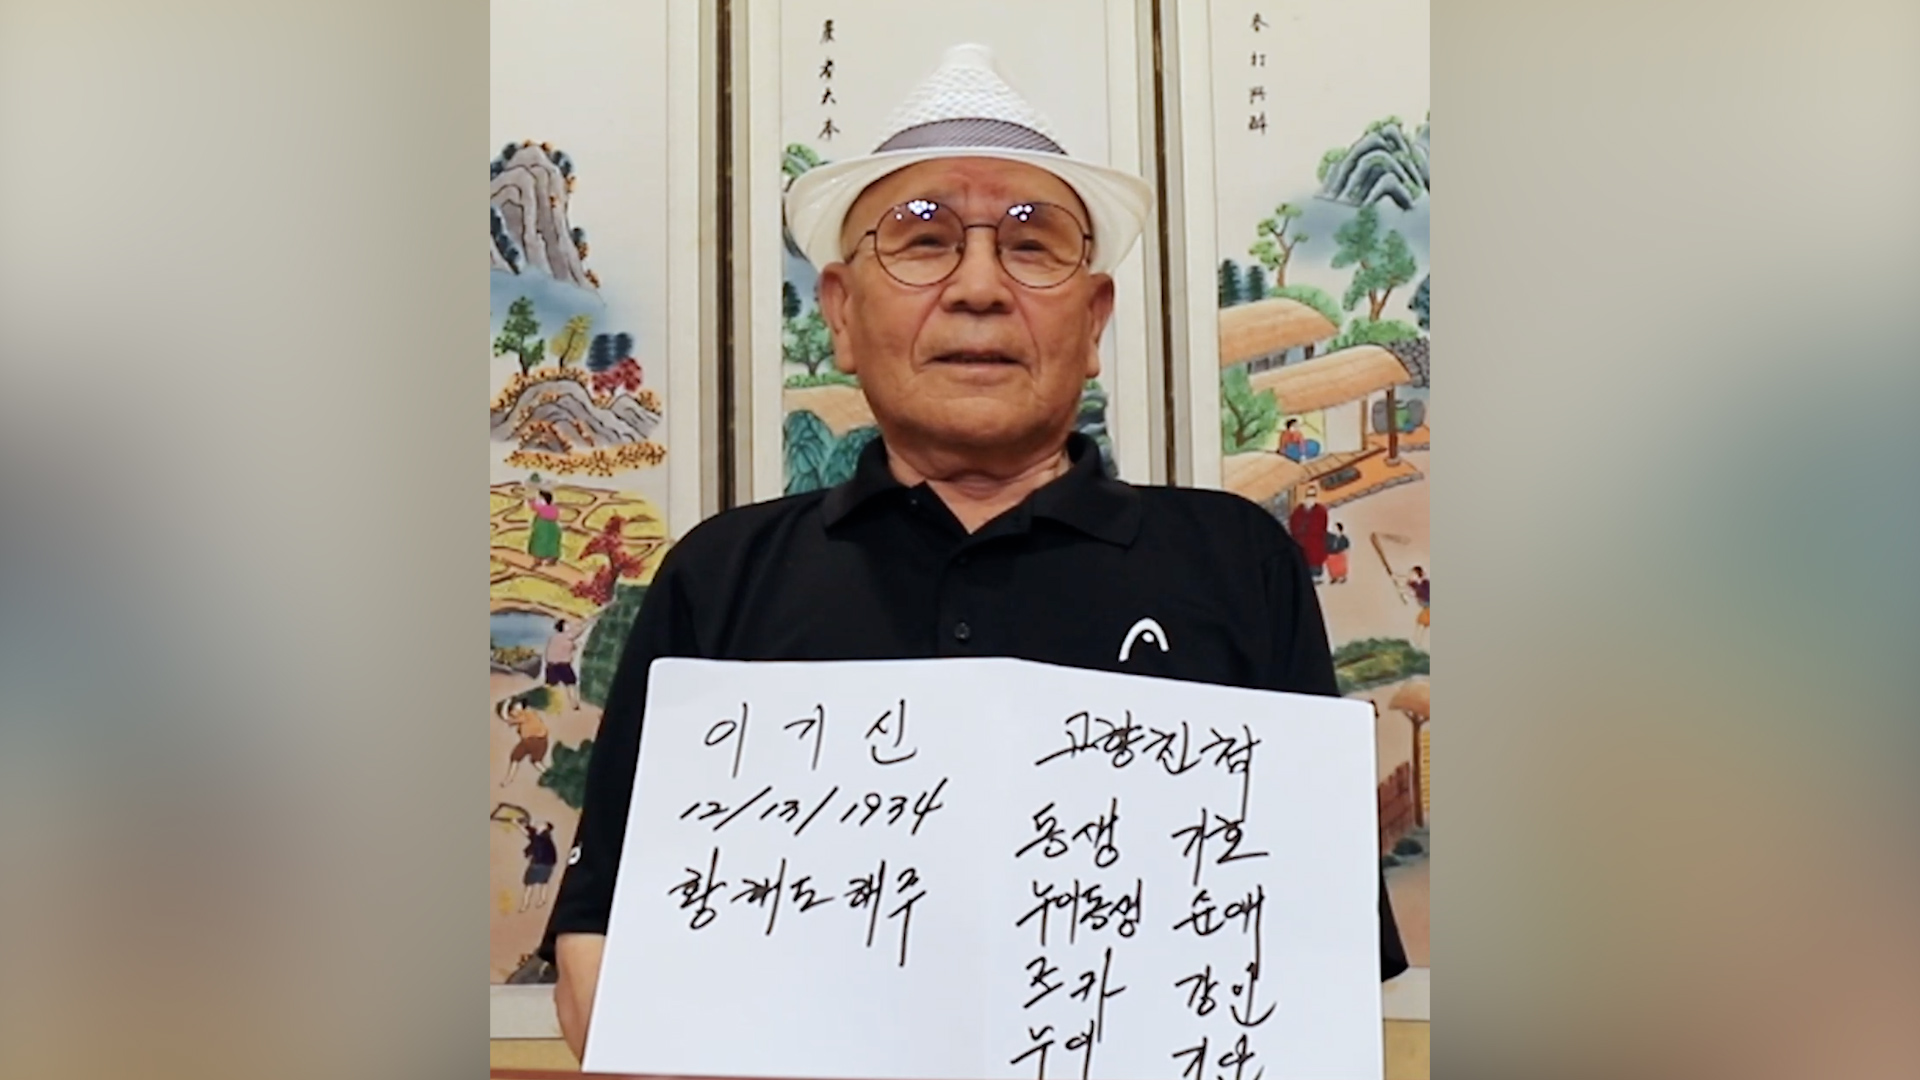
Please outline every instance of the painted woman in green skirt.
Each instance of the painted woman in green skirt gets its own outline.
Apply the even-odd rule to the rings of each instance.
[[[552,565],[557,563],[561,556],[561,531],[558,521],[558,509],[551,490],[539,490],[537,499],[529,500],[528,506],[532,514],[532,527],[527,550],[537,565]]]

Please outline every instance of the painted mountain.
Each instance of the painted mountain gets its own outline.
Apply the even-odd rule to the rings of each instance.
[[[493,270],[521,274],[541,274],[581,288],[597,288],[598,280],[583,264],[588,251],[584,230],[569,226],[568,203],[574,182],[572,160],[563,152],[545,143],[528,142],[506,145],[490,165],[491,184],[490,265]]]
[[[515,386],[518,394],[503,395],[490,412],[490,432],[493,440],[518,443],[524,449],[567,454],[579,448],[607,447],[641,442],[651,437],[663,419],[660,413],[648,408],[624,392],[598,398],[569,372]]]
[[[1319,170],[1320,196],[1356,207],[1390,201],[1403,211],[1411,208],[1416,201],[1427,196],[1430,190],[1430,123],[1423,123],[1410,138],[1398,117],[1389,117],[1370,124],[1366,132],[1350,146],[1329,151],[1323,158]]]

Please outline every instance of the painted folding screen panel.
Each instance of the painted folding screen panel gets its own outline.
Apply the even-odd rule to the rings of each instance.
[[[1197,483],[1236,491],[1266,508],[1284,523],[1313,566],[1343,692],[1376,706],[1382,863],[1414,971],[1388,987],[1387,1015],[1425,1019],[1431,812],[1429,473],[1430,193],[1429,7],[1424,0],[1210,0],[1177,7],[1175,62],[1184,250],[1178,276],[1185,284],[1189,453]]]
[[[817,272],[783,233],[780,199],[788,182],[813,166],[874,151],[895,108],[955,44],[979,43],[992,49],[1001,76],[1047,118],[1069,154],[1150,176],[1151,89],[1142,79],[1142,8],[1127,0],[978,0],[959,7],[936,0],[744,0],[734,5],[735,24],[748,36],[738,94],[744,94],[748,157],[735,171],[749,186],[740,231],[746,241],[746,405],[739,413],[752,419],[747,497],[757,500],[829,486],[849,476],[860,448],[876,434],[873,418],[854,378],[837,372],[814,294]],[[1146,481],[1154,452],[1149,445],[1150,347],[1145,308],[1147,263],[1140,244],[1115,272],[1117,310],[1103,342],[1102,373],[1084,393],[1078,426],[1101,442],[1119,476]]]
[[[549,967],[534,957],[574,833],[591,744],[621,645],[665,549],[700,516],[702,313],[711,306],[700,294],[701,43],[699,0],[634,5],[614,0],[494,0],[491,6],[489,432],[490,711],[473,717],[476,737],[490,738],[486,824],[476,798],[474,824],[489,834],[493,1036],[555,1036]]]

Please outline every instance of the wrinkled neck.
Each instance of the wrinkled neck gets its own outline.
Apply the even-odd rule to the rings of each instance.
[[[963,461],[946,462],[915,460],[912,454],[904,455],[888,447],[889,470],[901,484],[912,487],[924,482],[933,490],[969,533],[976,531],[1070,469],[1071,462],[1064,446],[1025,462],[1014,463],[1009,466],[989,467]]]

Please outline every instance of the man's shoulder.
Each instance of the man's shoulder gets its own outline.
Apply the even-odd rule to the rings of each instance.
[[[1224,490],[1156,485],[1134,485],[1142,501],[1142,528],[1183,538],[1182,534],[1197,533],[1219,541],[1240,542],[1256,548],[1267,549],[1287,542],[1286,532],[1276,517],[1244,496]]]
[[[725,559],[788,534],[809,521],[817,521],[821,503],[828,490],[818,490],[734,507],[720,512],[699,522],[673,545],[673,557],[676,562],[699,561],[716,558]]]

